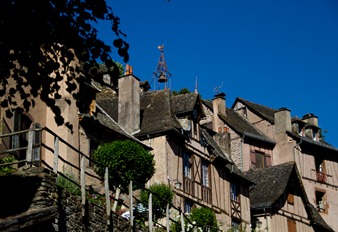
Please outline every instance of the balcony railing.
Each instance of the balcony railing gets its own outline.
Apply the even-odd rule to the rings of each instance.
[[[192,179],[188,178],[189,177],[184,177],[184,192],[191,195],[194,195],[194,187]]]
[[[241,217],[241,209],[239,201],[231,200],[231,216],[235,218],[240,219]]]
[[[210,204],[212,203],[211,192],[211,188],[206,186],[202,186],[202,200]]]

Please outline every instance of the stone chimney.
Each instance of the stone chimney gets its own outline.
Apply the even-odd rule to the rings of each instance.
[[[286,108],[281,108],[274,114],[275,120],[275,133],[278,134],[280,133],[285,134],[285,131],[291,131],[291,117],[290,110]]]
[[[129,75],[122,76],[118,81],[118,122],[122,128],[124,128],[127,132],[132,134],[137,133],[140,129],[140,83],[138,78],[131,74],[127,74]]]
[[[317,128],[318,126],[318,117],[311,113],[307,113],[309,114],[304,115],[302,119],[305,122],[316,126]]]
[[[220,127],[224,124],[221,124],[221,120],[218,115],[219,114],[226,116],[226,104],[225,93],[218,93],[220,94],[216,94],[212,102],[213,104],[213,110],[214,116],[213,125],[213,129],[215,132],[219,132],[219,127]]]

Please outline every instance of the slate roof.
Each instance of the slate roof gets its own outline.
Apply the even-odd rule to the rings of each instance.
[[[117,122],[113,119],[97,104],[96,107],[97,107],[96,114],[95,116],[83,115],[84,119],[83,121],[84,125],[82,125],[84,128],[95,127],[96,131],[98,129],[97,126],[103,126],[109,129],[110,131],[106,133],[108,134],[103,134],[98,137],[105,137],[115,135],[113,136],[119,139],[129,139],[138,143],[145,147],[147,149],[152,149],[146,145],[141,141],[132,135],[127,132],[117,124]],[[102,131],[98,132],[101,133],[105,133]],[[99,125],[98,124],[94,123],[99,123]]]
[[[236,98],[236,99],[232,107],[230,108],[233,108],[238,101],[242,103],[247,106],[247,108],[254,112],[258,115],[265,119],[272,124],[276,123],[275,122],[274,117],[274,113],[278,111],[277,110],[258,104],[251,102],[241,98]]]
[[[169,90],[161,90],[157,91],[141,92],[140,99],[140,109],[141,119],[140,132],[134,136],[143,136],[148,134],[159,133],[166,131],[173,130],[179,132],[182,127],[177,118],[176,115],[192,112],[196,104],[199,99],[199,95],[196,93],[180,94],[182,95],[173,96]],[[116,121],[118,121],[118,98],[111,90],[103,90],[97,94],[97,102],[108,115]]]
[[[233,162],[229,156],[223,152],[211,135],[208,133],[206,129],[202,128],[201,129],[201,133],[203,137],[206,141],[207,144],[213,148],[214,152],[214,154],[226,161],[230,163],[234,163]]]
[[[175,114],[183,114],[188,112],[192,112],[198,99],[199,94],[195,93],[189,93],[185,94],[179,94],[175,96],[172,96],[172,109]]]
[[[219,114],[220,118],[229,125],[232,129],[238,133],[247,137],[269,143],[274,145],[276,143],[275,142],[265,135],[259,131],[250,123],[239,115],[232,109],[228,108],[226,112],[226,116]]]
[[[170,130],[175,129],[173,130],[178,130],[182,128],[180,124],[173,111],[171,101],[171,94],[169,90],[163,90],[159,91],[146,92],[141,94],[140,102],[141,118],[141,125],[140,132],[136,135],[143,135],[161,132]]]
[[[263,169],[251,169],[245,173],[245,177],[253,181],[256,185],[252,190],[251,188],[249,195],[252,209],[267,208],[272,207],[273,204],[285,193],[288,186],[294,188],[298,187],[301,190],[304,206],[309,218],[311,221],[313,226],[320,229],[320,231],[333,231],[326,223],[322,218],[318,212],[314,207],[309,201],[305,192],[305,190],[297,170],[297,168],[294,162],[289,162],[282,164],[273,166]]]
[[[233,109],[227,107],[226,111],[226,115],[219,114],[219,117],[232,129],[237,133],[241,135],[265,142],[275,145],[275,142],[259,131],[249,122],[236,113]],[[212,102],[208,101],[203,101],[204,104],[211,110],[213,110],[213,107]]]
[[[305,136],[301,136],[291,131],[286,131],[287,134],[292,137],[298,141],[302,141],[302,145],[304,143],[310,145],[312,145],[323,148],[328,149],[334,152],[338,152],[338,149],[335,147],[324,141],[316,141],[312,139]]]
[[[252,208],[263,207],[267,207],[272,206],[273,203],[282,196],[285,191],[293,169],[295,165],[294,161],[282,164],[273,166],[263,169],[251,169],[245,173],[245,176],[256,184],[255,188],[250,191],[250,199]]]

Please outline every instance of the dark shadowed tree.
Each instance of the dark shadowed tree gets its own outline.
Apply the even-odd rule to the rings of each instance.
[[[77,90],[77,83],[88,82],[93,78],[102,83],[97,73],[99,69],[99,63],[103,63],[107,66],[111,76],[117,79],[119,74],[119,69],[110,56],[112,48],[97,37],[97,31],[93,25],[102,20],[107,20],[111,22],[111,29],[116,35],[111,44],[117,49],[117,53],[127,62],[128,58],[128,45],[124,40],[125,35],[119,29],[119,18],[113,14],[112,9],[107,5],[105,0],[1,0],[0,5],[0,99],[0,106],[6,109],[6,116],[11,117],[13,110],[19,108],[27,111],[36,104],[33,98],[40,98],[54,112],[56,123],[60,125],[65,124],[61,109],[55,105],[56,100],[61,98],[60,84],[62,80],[66,82],[66,91],[78,101]],[[80,61],[72,65],[76,59]],[[69,100],[65,99],[69,104]]]

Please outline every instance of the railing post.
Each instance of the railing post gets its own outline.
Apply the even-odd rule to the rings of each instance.
[[[54,173],[57,173],[58,169],[58,163],[59,147],[59,137],[55,136],[54,141],[54,155],[53,170]]]
[[[133,215],[133,193],[132,189],[133,191],[132,181],[130,181],[129,188],[129,193],[130,207],[129,212],[130,210],[130,221],[131,231],[133,231],[133,225],[134,227],[133,220],[134,220]]]
[[[149,216],[148,215],[149,219],[148,221],[149,225],[149,232],[152,232],[153,222],[153,217],[152,219],[153,214],[152,205],[152,194],[150,191],[148,201],[148,208],[149,206],[148,210]]]
[[[85,192],[85,158],[82,154],[81,157],[81,163],[80,178],[81,190],[82,206],[82,215],[84,218],[85,214],[85,205],[86,201]]]
[[[32,161],[32,157],[33,145],[34,131],[32,130],[31,129],[28,133],[28,146],[26,152],[26,161],[27,163],[31,163]]]
[[[105,185],[105,189],[106,205],[107,222],[107,225],[110,225],[110,217],[111,209],[110,204],[109,187],[109,174],[108,176],[109,172],[108,167],[106,167],[105,170],[104,181]]]
[[[181,231],[184,232],[185,232],[185,227],[184,222],[183,213],[181,210],[180,214],[181,218]]]
[[[169,221],[170,223],[169,212],[169,202],[166,207],[166,228],[167,232],[171,231],[170,230],[170,225]]]

